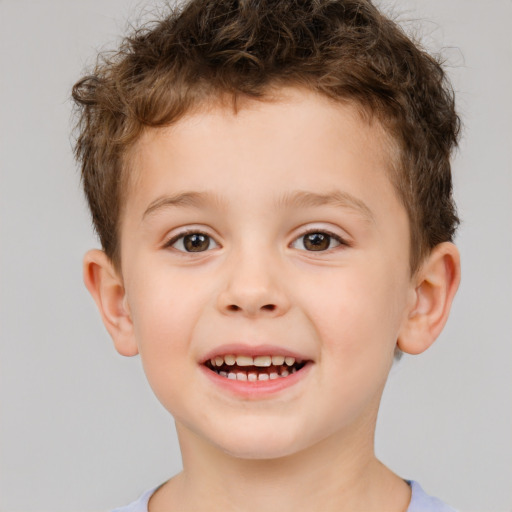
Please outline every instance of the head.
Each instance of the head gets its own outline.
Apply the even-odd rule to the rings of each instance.
[[[429,347],[444,325],[459,280],[458,256],[451,242],[457,221],[452,200],[449,156],[457,138],[458,121],[441,67],[368,2],[215,2],[190,2],[158,23],[143,28],[127,39],[118,53],[100,62],[94,73],[76,84],[73,97],[82,108],[77,153],[82,162],[83,182],[104,251],[86,256],[85,278],[118,349],[124,356],[140,353],[153,390],[188,434],[206,438],[232,454],[249,457],[272,457],[291,454],[343,431],[344,439],[372,433],[380,396],[397,347],[415,354]],[[277,377],[255,389],[245,382],[237,386],[219,372],[230,372],[230,358],[238,356],[236,371],[245,375],[278,372]],[[295,358],[296,377],[282,376],[284,356]],[[182,385],[194,407],[176,390]]]

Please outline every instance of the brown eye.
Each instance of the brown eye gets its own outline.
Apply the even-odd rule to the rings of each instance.
[[[326,250],[330,247],[331,237],[324,233],[309,233],[303,237],[303,243],[306,250],[313,251],[321,251]]]
[[[346,245],[342,239],[336,235],[320,231],[313,231],[303,235],[295,240],[291,245],[294,248],[307,251],[313,251],[320,252],[335,248],[341,245]]]
[[[191,232],[189,233],[181,234],[170,240],[166,245],[167,247],[171,247],[181,252],[186,252],[190,253],[195,252],[203,252],[218,247],[218,244],[209,235],[199,232]]]
[[[183,238],[183,244],[186,251],[191,252],[199,252],[204,251],[208,249],[210,245],[210,238],[206,235],[198,233],[186,235]]]

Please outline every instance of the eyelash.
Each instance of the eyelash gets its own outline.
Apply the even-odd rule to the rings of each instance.
[[[311,234],[318,234],[327,235],[330,239],[335,240],[338,244],[337,246],[323,250],[316,251],[312,250],[309,251],[304,248],[305,252],[317,252],[324,253],[329,252],[341,246],[349,247],[349,243],[344,239],[340,236],[328,230],[324,229],[315,229],[313,228],[303,233],[293,241],[291,245]]]
[[[340,246],[348,247],[350,244],[340,236],[328,230],[322,229],[310,229],[294,239],[290,246],[302,239],[311,234],[318,234],[327,235],[330,239],[335,240],[338,244],[336,247],[318,251],[303,249],[306,252],[329,252]],[[206,252],[210,247],[212,241],[216,246],[220,246],[211,236],[206,233],[199,230],[190,229],[174,236],[164,244],[164,248],[171,248],[180,240],[184,240],[187,235],[201,235],[209,239],[210,243],[205,251],[190,251],[178,249],[175,248],[177,251],[190,254],[196,252]]]
[[[220,245],[210,236],[206,233],[196,229],[190,229],[176,235],[164,244],[164,248],[172,248],[174,244],[175,244],[180,240],[184,240],[186,236],[191,235],[202,235],[210,240],[208,247],[209,249],[212,240],[216,246]],[[189,254],[195,252],[207,252],[205,251],[188,251],[179,249],[175,249],[181,252]]]

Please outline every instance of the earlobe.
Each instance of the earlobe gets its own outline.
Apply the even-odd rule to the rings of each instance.
[[[418,354],[429,348],[441,332],[447,320],[454,297],[460,283],[460,261],[459,252],[453,243],[445,242],[436,246],[424,262],[414,279],[414,289],[411,296],[411,303],[399,335],[397,345],[404,352],[411,354]]]
[[[113,339],[116,350],[121,354],[127,356],[132,356],[138,354],[138,348],[135,340],[132,321],[124,286],[121,277],[106,254],[99,250],[92,250],[86,253],[83,262],[83,276],[85,285],[95,301],[107,330]]]

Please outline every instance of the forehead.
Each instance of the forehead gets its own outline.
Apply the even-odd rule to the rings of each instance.
[[[302,89],[282,89],[263,100],[245,100],[235,108],[226,101],[208,104],[191,112],[169,127],[147,129],[130,152],[129,161],[129,176],[124,204],[127,209],[145,209],[160,196],[171,195],[182,192],[214,192],[216,197],[245,194],[266,201],[272,194],[274,203],[288,193],[292,184],[300,191],[313,191],[321,195],[329,194],[345,171],[361,167],[359,179],[352,180],[351,186],[382,189],[380,182],[388,182],[394,166],[395,143],[377,119],[366,114],[355,104],[336,102],[318,94]],[[394,195],[394,188],[385,188]],[[356,196],[363,190],[353,190]]]
[[[345,151],[358,152],[363,145],[368,149],[363,156],[368,159],[373,158],[377,166],[391,173],[395,172],[397,161],[397,144],[392,135],[375,116],[353,101],[339,102],[302,88],[288,87],[278,89],[260,99],[236,98],[232,101],[224,97],[203,103],[170,126],[161,128],[147,128],[128,152],[125,161],[127,170],[129,191],[136,195],[148,165],[158,164],[157,160],[165,153],[177,163],[186,158],[191,163],[209,154],[212,166],[219,157],[242,156],[248,160],[255,156],[250,153],[257,147],[274,150],[274,157],[289,158],[292,154],[314,155],[318,148],[333,147],[341,142]],[[312,167],[309,172],[315,173],[316,169]],[[212,172],[211,180],[216,179]],[[271,149],[268,142],[273,142]]]

